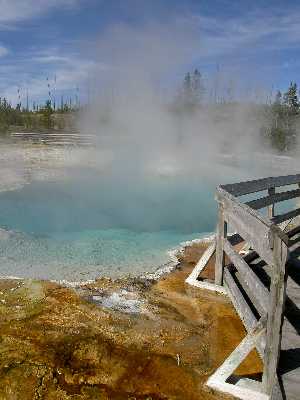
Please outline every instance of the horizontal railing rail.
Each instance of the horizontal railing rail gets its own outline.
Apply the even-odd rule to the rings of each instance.
[[[292,175],[276,177],[272,177],[255,180],[247,181],[238,183],[223,185],[219,186],[227,192],[233,195],[238,197],[240,196],[258,192],[272,188],[279,187],[296,184],[300,184],[300,174],[295,174],[297,175]]]
[[[295,189],[297,190],[294,190],[278,193],[264,197],[250,201],[246,203],[248,206],[256,210],[261,209],[273,204],[300,197],[300,189]]]

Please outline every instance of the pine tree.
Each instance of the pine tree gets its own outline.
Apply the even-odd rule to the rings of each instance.
[[[202,75],[196,68],[192,76],[192,93],[193,101],[195,105],[199,104],[203,101],[204,91],[204,87],[202,83]]]
[[[52,128],[53,122],[51,116],[53,113],[54,112],[52,107],[51,100],[47,100],[44,107],[41,109],[42,115],[42,120],[44,127],[48,129]]]
[[[272,146],[281,152],[290,150],[296,145],[297,121],[299,109],[299,104],[297,90],[297,84],[292,82],[291,83],[286,93],[282,96],[280,91],[277,92],[273,103],[270,108],[270,112],[269,116],[270,120],[270,126],[266,132]]]
[[[183,90],[185,99],[187,99],[191,97],[192,91],[192,83],[191,74],[188,72],[185,76],[183,86]]]
[[[200,105],[203,100],[204,92],[204,87],[202,83],[202,76],[200,72],[196,69],[192,74],[189,72],[185,75],[183,85],[182,96],[183,104],[190,109],[192,109]]]
[[[290,86],[287,92],[284,94],[283,103],[292,110],[296,112],[299,111],[299,106],[298,93],[297,84],[292,82],[291,82]]]

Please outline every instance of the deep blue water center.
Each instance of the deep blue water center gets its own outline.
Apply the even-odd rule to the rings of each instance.
[[[215,229],[216,207],[213,199],[216,183],[196,177],[178,176],[149,176],[115,177],[88,172],[79,174],[59,182],[34,182],[19,190],[0,193],[0,227],[6,230],[1,232],[0,249],[1,275],[74,281],[92,279],[98,276],[110,276],[135,275],[152,271],[170,260],[167,251],[177,246],[183,241],[199,237]]]

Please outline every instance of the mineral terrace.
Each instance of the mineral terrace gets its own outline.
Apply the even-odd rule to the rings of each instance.
[[[208,377],[235,347],[245,334],[243,327],[231,304],[225,297],[190,287],[183,281],[207,245],[199,243],[187,248],[180,258],[179,268],[155,282],[133,279],[116,281],[101,279],[92,284],[76,288],[69,288],[45,281],[1,280],[0,285],[0,319],[1,323],[0,362],[0,400],[58,399],[129,399],[178,399],[182,400],[211,399],[223,399],[224,395],[214,393],[204,385]],[[257,353],[252,353],[235,373],[259,374],[262,368]]]

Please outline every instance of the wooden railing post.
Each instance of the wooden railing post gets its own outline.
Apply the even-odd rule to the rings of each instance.
[[[219,203],[218,216],[218,221],[216,239],[216,253],[215,276],[215,285],[222,285],[223,281],[223,272],[225,264],[224,240],[227,236],[227,224],[224,218],[224,207],[222,203]]]
[[[270,219],[274,217],[275,204],[274,203],[269,206],[268,207],[268,216]],[[271,196],[275,194],[275,187],[272,187],[268,189],[268,193],[270,197]]]
[[[281,335],[283,319],[283,315],[286,292],[286,281],[287,277],[286,270],[286,264],[288,253],[287,245],[274,233],[273,242],[273,248],[274,262],[272,266],[272,273],[270,291],[270,298],[268,314],[265,351],[264,356],[263,387],[265,392],[270,395],[271,400],[272,398],[272,394],[276,387],[277,381],[277,368],[279,359],[281,343]]]

